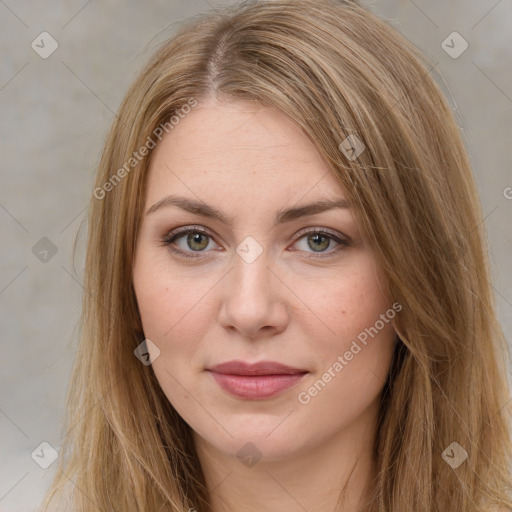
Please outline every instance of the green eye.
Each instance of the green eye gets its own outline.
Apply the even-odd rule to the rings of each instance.
[[[315,228],[308,231],[304,230],[295,239],[293,246],[299,245],[299,249],[293,249],[312,255],[306,257],[313,258],[317,257],[320,258],[330,256],[338,252],[342,249],[350,246],[350,239],[336,232],[327,231],[326,228]],[[186,227],[170,232],[162,241],[162,244],[169,247],[172,251],[184,257],[194,258],[201,257],[201,253],[207,253],[210,242],[214,243],[213,238],[209,231],[202,227],[198,226]]]

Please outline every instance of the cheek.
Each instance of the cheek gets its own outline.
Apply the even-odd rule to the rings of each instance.
[[[314,333],[309,338],[314,341],[316,351],[319,347],[319,343],[321,339],[320,348],[327,354],[348,350],[353,340],[373,326],[378,322],[378,330],[384,335],[389,335],[393,330],[389,320],[383,324],[380,318],[390,308],[390,304],[382,289],[370,258],[360,258],[357,265],[342,273],[335,279],[326,279],[321,281],[321,286],[312,287],[307,283],[303,284],[302,295],[308,298],[308,303],[311,307],[312,312],[307,320],[298,319],[305,330],[307,325],[316,326]]]
[[[201,340],[207,331],[206,319],[209,314],[204,310],[208,308],[207,297],[204,297],[206,287],[194,286],[190,279],[177,272],[171,272],[167,266],[141,257],[134,269],[133,282],[145,338],[150,340],[158,347],[159,355],[153,359],[152,366],[154,373],[169,401],[174,404],[181,404],[180,413],[187,420],[186,411],[190,404],[188,395],[183,386],[187,388],[191,369],[191,362],[197,349],[197,344],[193,340]]]
[[[211,278],[200,270],[191,270],[178,272],[169,265],[167,261],[153,259],[146,255],[141,255],[134,266],[133,283],[145,336],[160,345],[167,345],[172,340],[185,335],[188,329],[194,330],[198,326],[198,322],[189,320],[193,317],[197,316],[208,303],[204,298],[205,293],[210,289],[213,283],[210,283]],[[196,275],[187,275],[194,272]]]
[[[186,390],[193,387],[195,380],[202,370],[200,355],[202,351],[201,340],[206,340],[215,320],[213,297],[215,284],[220,280],[211,272],[207,273],[198,267],[194,269],[183,269],[179,271],[171,267],[167,261],[153,259],[143,254],[134,267],[133,281],[143,330],[145,338],[150,340],[158,347],[159,355],[152,363],[152,367],[160,386],[171,403],[180,410],[180,414],[188,421],[188,410],[191,405],[191,399]]]
[[[309,353],[315,354],[314,373],[300,391],[299,402],[303,404],[315,402],[314,409],[318,407],[319,415],[336,409],[335,404],[343,403],[344,413],[360,411],[361,406],[366,406],[376,397],[385,382],[390,367],[395,340],[395,332],[391,323],[397,313],[382,291],[378,278],[370,261],[361,259],[357,268],[343,274],[340,279],[325,281],[322,288],[310,289],[307,295],[315,315],[299,320],[309,342]]]

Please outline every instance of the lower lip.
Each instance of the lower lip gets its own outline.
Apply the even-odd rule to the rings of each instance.
[[[297,374],[263,375],[258,376],[222,374],[211,371],[212,375],[221,388],[233,395],[241,398],[254,399],[263,399],[273,397],[281,393],[295,384],[302,379],[305,373]]]

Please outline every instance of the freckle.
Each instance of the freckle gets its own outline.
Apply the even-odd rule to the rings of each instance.
[[[346,312],[344,309],[341,313],[341,314],[345,314]]]

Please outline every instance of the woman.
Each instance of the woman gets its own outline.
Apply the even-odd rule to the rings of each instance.
[[[280,0],[245,4],[192,21],[160,48],[129,90],[107,139],[90,207],[82,333],[69,396],[69,420],[58,473],[49,496],[69,490],[68,510],[179,511],[461,511],[511,510],[511,447],[506,366],[507,346],[495,315],[478,201],[467,156],[451,112],[430,75],[425,58],[392,28],[353,2]]]

